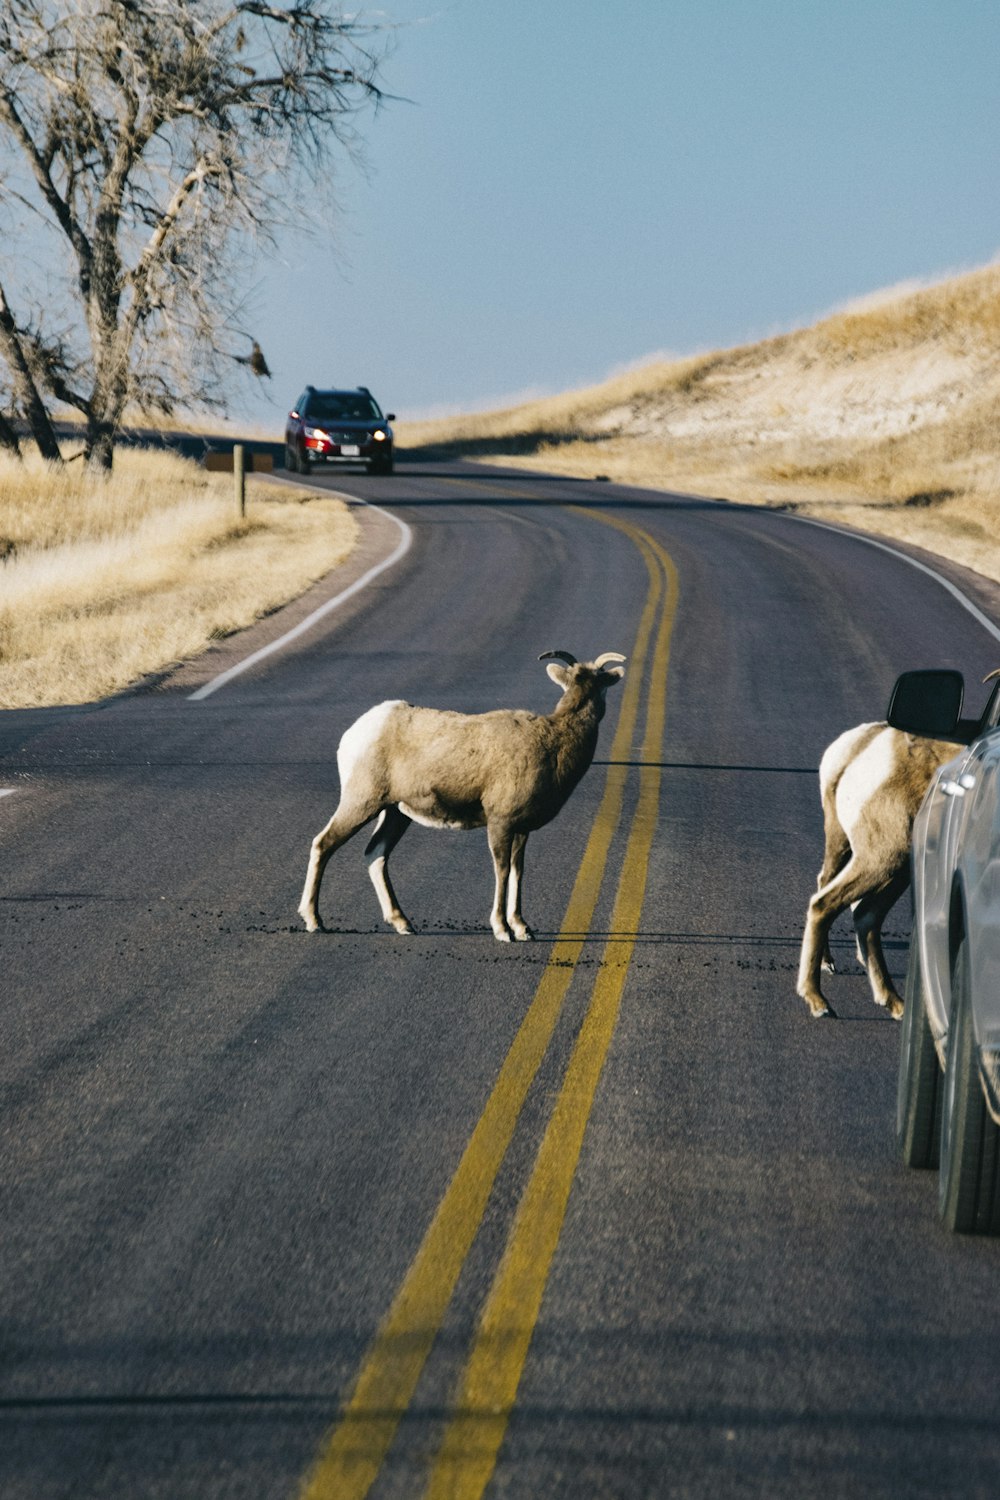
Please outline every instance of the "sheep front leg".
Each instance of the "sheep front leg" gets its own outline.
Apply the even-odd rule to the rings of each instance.
[[[511,870],[507,895],[507,919],[509,927],[517,941],[531,941],[534,935],[524,922],[521,910],[521,897],[523,877],[524,856],[527,839],[527,834],[517,834],[512,841],[511,862]]]
[[[490,924],[497,941],[510,942],[512,934],[506,920],[507,894],[511,870],[512,850],[512,835],[506,827],[499,829],[488,827],[487,832],[495,873],[495,890],[493,906],[490,917]]]

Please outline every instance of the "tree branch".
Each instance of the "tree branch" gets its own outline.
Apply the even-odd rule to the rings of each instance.
[[[26,155],[42,194],[77,254],[81,269],[88,279],[91,261],[91,247],[85,234],[56,188],[49,171],[34,140],[20,116],[14,99],[7,88],[0,92],[0,119],[8,125]]]
[[[61,456],[57,440],[46,410],[28,365],[14,319],[9,307],[4,289],[0,283],[0,349],[10,370],[15,400],[24,413],[43,459],[61,463]]]

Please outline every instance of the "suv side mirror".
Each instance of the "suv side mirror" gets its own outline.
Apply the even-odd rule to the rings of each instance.
[[[392,423],[396,418],[396,413],[390,412],[386,414],[385,420]]]
[[[887,715],[889,726],[906,732],[932,738],[951,739],[959,733],[959,724],[964,694],[964,681],[961,673],[951,669],[908,671],[897,678],[890,700]]]

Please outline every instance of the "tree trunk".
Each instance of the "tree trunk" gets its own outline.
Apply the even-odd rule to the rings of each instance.
[[[22,457],[19,439],[16,429],[4,414],[0,411],[0,449],[6,450],[9,454],[20,461]]]
[[[117,326],[117,299],[112,290],[102,302],[96,297],[92,299],[90,322],[91,343],[95,353],[94,380],[86,407],[85,464],[91,469],[108,472],[113,466],[115,435],[120,428],[127,401],[127,377],[129,344]]]
[[[115,424],[88,415],[85,443],[84,460],[87,467],[110,473],[113,466]]]
[[[10,371],[15,402],[26,418],[42,458],[50,462],[61,463],[62,457],[54,430],[28,365],[2,286],[0,286],[0,352],[6,361]]]

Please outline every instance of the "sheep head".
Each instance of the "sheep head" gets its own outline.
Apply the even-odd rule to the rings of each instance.
[[[596,688],[602,700],[605,691],[624,676],[624,666],[607,664],[625,663],[626,657],[618,652],[604,652],[591,662],[579,662],[572,654],[565,651],[558,650],[542,653],[538,660],[549,660],[547,674],[565,691],[577,684],[589,695]]]

